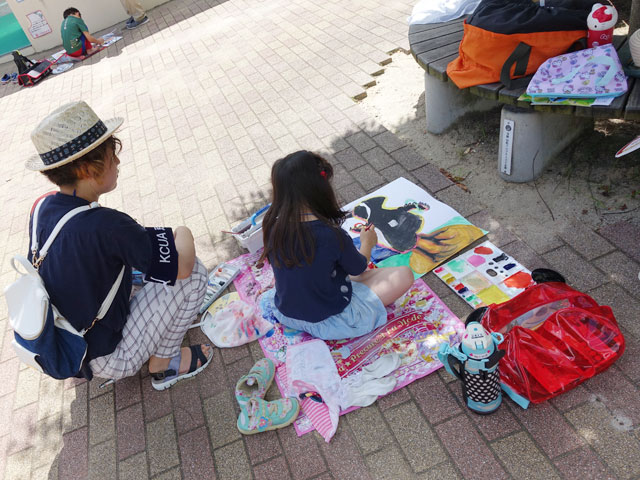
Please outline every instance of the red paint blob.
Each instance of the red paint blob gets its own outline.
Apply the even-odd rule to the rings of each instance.
[[[521,271],[513,275],[505,280],[504,283],[507,287],[514,288],[524,288],[528,286],[532,283],[532,279],[531,275],[525,272]]]
[[[493,253],[493,250],[488,247],[484,246],[479,246],[474,249],[474,253],[484,255],[488,255]]]
[[[461,283],[460,283],[456,285],[455,284],[454,288],[456,291],[463,290],[461,289],[465,288],[463,284]]]

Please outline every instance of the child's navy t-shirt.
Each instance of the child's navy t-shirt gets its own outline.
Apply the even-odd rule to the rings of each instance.
[[[311,229],[315,239],[315,255],[311,266],[302,261],[302,266],[288,268],[283,265],[276,267],[271,260],[275,279],[275,305],[281,313],[289,317],[310,322],[318,322],[343,311],[351,300],[352,288],[349,275],[358,275],[365,271],[367,264],[366,258],[355,247],[352,240],[346,232],[340,228],[332,228],[320,220],[305,223]]]
[[[168,228],[144,228],[128,215],[110,208],[100,207],[81,212],[73,217],[65,224],[51,246],[39,269],[52,303],[65,318],[78,330],[89,327],[121,270],[122,266],[126,266],[123,280],[108,312],[85,336],[88,346],[87,361],[112,353],[122,337],[122,331],[129,313],[129,300],[132,284],[131,267],[146,273],[146,279],[173,285],[177,277],[178,261],[172,230]],[[90,203],[81,198],[58,193],[46,198],[39,211],[37,229],[39,247],[43,245],[60,218],[72,209]]]

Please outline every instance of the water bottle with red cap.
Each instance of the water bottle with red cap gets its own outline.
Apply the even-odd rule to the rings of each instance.
[[[612,43],[613,31],[618,19],[618,14],[616,9],[611,5],[605,5],[598,3],[594,4],[590,13],[587,18],[588,33],[587,44],[588,48],[591,48]]]

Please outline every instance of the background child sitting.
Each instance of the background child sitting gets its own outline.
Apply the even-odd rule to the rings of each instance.
[[[76,8],[70,7],[63,12],[63,21],[61,27],[61,36],[65,50],[69,56],[78,57],[95,53],[95,49],[92,44],[103,45],[105,41],[101,38],[97,38],[91,35],[85,22],[82,20],[80,11]]]

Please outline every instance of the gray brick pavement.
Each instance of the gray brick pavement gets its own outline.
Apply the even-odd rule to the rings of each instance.
[[[40,118],[64,102],[84,98],[103,116],[124,115],[126,122],[119,134],[124,143],[119,189],[103,198],[106,206],[123,209],[146,224],[187,224],[194,232],[199,254],[208,267],[242,253],[234,241],[219,233],[264,203],[269,195],[268,173],[275,159],[299,147],[317,150],[335,163],[337,196],[346,203],[401,175],[419,184],[490,232],[489,238],[530,268],[552,266],[562,270],[573,285],[588,290],[599,302],[611,305],[627,335],[627,354],[610,370],[563,395],[524,412],[508,400],[495,415],[480,417],[469,413],[461,403],[459,382],[441,371],[342,418],[336,437],[328,445],[315,433],[298,438],[292,428],[243,438],[234,426],[238,409],[233,397],[234,382],[262,355],[257,345],[215,352],[213,365],[195,378],[162,393],[152,390],[147,371],[102,390],[97,382],[53,382],[19,366],[11,350],[6,305],[0,301],[0,409],[5,417],[0,424],[0,476],[9,479],[74,479],[267,478],[271,479],[418,478],[637,478],[640,474],[640,392],[640,331],[637,320],[640,304],[636,277],[640,260],[637,228],[621,222],[602,227],[597,233],[571,223],[560,237],[520,239],[510,231],[509,221],[497,221],[470,193],[465,193],[352,101],[363,96],[390,60],[389,51],[408,47],[405,20],[413,4],[407,0],[308,1],[174,0],[150,12],[150,22],[135,31],[123,31],[124,39],[104,52],[29,90],[5,85],[0,93],[1,134],[0,147],[7,154],[0,170],[0,286],[15,278],[7,263],[12,254],[24,252],[27,239],[26,215],[36,195],[52,189],[42,177],[24,170],[22,161],[33,152],[28,137],[33,124],[24,117]],[[460,317],[471,310],[431,273],[424,278]],[[190,341],[202,341],[202,333],[191,331]]]

